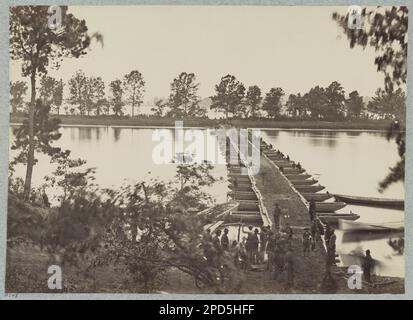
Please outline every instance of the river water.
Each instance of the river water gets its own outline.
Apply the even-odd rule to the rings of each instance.
[[[352,195],[394,198],[404,198],[404,186],[401,182],[393,185],[381,195],[377,190],[378,182],[385,177],[389,167],[397,162],[397,149],[395,143],[387,141],[383,132],[304,130],[262,130],[262,137],[276,148],[289,155],[292,160],[299,161],[308,172],[314,175],[329,192]],[[73,158],[77,157],[87,160],[87,167],[96,167],[96,183],[103,187],[118,187],[123,184],[155,178],[166,181],[172,180],[176,172],[176,164],[171,163],[174,154],[180,150],[179,143],[181,136],[171,128],[138,128],[65,126],[61,128],[62,137],[55,145],[70,150]],[[364,237],[343,241],[343,234],[337,231],[338,253],[348,254],[355,250],[371,250],[372,256],[380,262],[376,272],[382,275],[404,276],[404,256],[396,254],[387,243],[388,237],[384,236],[373,240]],[[206,156],[216,164],[212,173],[217,178],[226,177],[226,168],[224,160],[218,151],[218,146],[215,134],[204,129],[183,130],[183,132],[204,137],[204,153],[197,161],[202,160]],[[348,206],[340,211],[346,212],[353,211],[361,216],[360,221],[374,222],[383,221],[397,221],[404,220],[404,211],[355,206]],[[43,177],[50,174],[53,168],[46,156],[38,155],[39,163],[35,166],[33,174],[33,184],[39,186],[43,181]],[[207,190],[218,203],[226,201],[227,183],[224,179]],[[160,142],[155,139],[160,137],[161,141],[173,142],[173,148],[156,154],[164,160],[164,164],[156,164],[154,150],[159,150]],[[16,175],[24,177],[24,167],[16,166]],[[191,144],[191,136],[183,143],[185,148]],[[14,157],[16,151],[10,151],[10,158]],[[13,137],[11,126],[10,133],[11,141]],[[197,156],[200,149],[198,144]]]

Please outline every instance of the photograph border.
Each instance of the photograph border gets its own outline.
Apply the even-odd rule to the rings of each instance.
[[[413,112],[408,106],[413,106],[412,89],[413,78],[412,61],[412,54],[408,52],[407,97],[406,109],[407,115],[406,134],[405,212],[405,294],[227,294],[223,295],[207,294],[176,294],[104,293],[27,293],[9,294],[5,293],[5,281],[7,232],[7,202],[8,194],[7,189],[8,179],[9,147],[9,12],[9,6],[16,5],[151,5],[258,5],[291,6],[348,6],[356,4],[362,6],[391,5],[400,5],[407,6],[410,12],[412,7],[409,1],[377,1],[367,0],[354,2],[341,0],[329,1],[303,0],[299,1],[275,0],[236,0],[232,1],[204,0],[199,1],[189,0],[154,0],[150,1],[140,0],[47,0],[1,0],[0,5],[0,75],[0,105],[0,157],[0,299],[24,300],[29,299],[65,299],[69,300],[78,299],[93,299],[164,300],[219,300],[224,299],[253,300],[257,299],[266,300],[299,300],[306,299],[313,300],[324,299],[333,300],[337,299],[354,300],[374,300],[413,299],[413,214],[413,177],[412,173],[413,167],[412,161],[413,145]],[[413,19],[409,18],[409,24],[408,43],[413,44]]]

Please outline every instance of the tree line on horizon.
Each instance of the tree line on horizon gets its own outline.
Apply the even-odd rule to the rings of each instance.
[[[391,92],[378,88],[371,100],[366,103],[362,96],[355,90],[347,95],[341,84],[334,80],[328,87],[316,86],[311,88],[308,92],[286,95],[282,88],[276,87],[263,94],[261,89],[255,84],[247,88],[234,75],[225,75],[215,87],[215,95],[209,97],[211,101],[210,110],[222,113],[226,118],[249,119],[269,118],[276,119],[282,115],[297,119],[338,121],[340,120],[366,118],[384,119],[405,119],[405,92],[400,88]],[[89,116],[112,115],[118,117],[125,116],[125,106],[130,107],[132,117],[137,115],[142,104],[145,91],[145,82],[143,76],[138,70],[134,70],[124,75],[122,79],[116,79],[110,82],[108,87],[109,95],[106,94],[106,85],[101,77],[87,76],[79,69],[66,83],[44,74],[40,80],[39,97],[44,103],[52,106],[52,112],[60,116],[62,107],[66,115],[74,115]],[[207,118],[207,110],[199,105],[202,99],[198,94],[199,84],[194,73],[181,72],[171,83],[169,97],[164,99],[155,98],[151,110],[154,116],[159,117],[185,118],[189,117],[202,118]],[[12,114],[26,111],[25,98],[28,87],[24,81],[10,81],[10,105]],[[64,85],[68,86],[68,97],[63,98]]]

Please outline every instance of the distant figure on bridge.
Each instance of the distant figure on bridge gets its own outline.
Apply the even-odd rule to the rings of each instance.
[[[277,230],[279,229],[280,225],[280,218],[282,214],[281,210],[278,204],[275,204],[274,213],[273,211],[274,225],[274,229]]]
[[[234,189],[237,189],[238,187],[238,181],[237,177],[234,177],[233,182]]]
[[[328,245],[330,237],[332,233],[332,229],[329,223],[327,221],[325,228],[324,237],[325,245],[328,249]]]
[[[318,235],[318,222],[315,218],[315,220],[313,220],[311,225],[310,230],[312,241],[311,246],[311,250],[314,251],[316,247],[316,243]]]
[[[300,171],[302,168],[301,164],[300,163],[299,161],[296,166]]]
[[[332,229],[331,236],[330,236],[328,244],[329,244],[328,247],[334,257],[333,264],[335,263],[336,244],[336,238],[335,231],[336,230]]]
[[[309,207],[309,213],[310,219],[312,222],[315,218],[316,214],[316,205],[314,200],[312,200],[314,199],[310,200]]]

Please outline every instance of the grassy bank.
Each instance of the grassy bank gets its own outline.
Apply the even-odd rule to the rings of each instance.
[[[274,128],[297,129],[331,129],[354,130],[385,130],[390,126],[391,120],[376,120],[364,119],[348,121],[336,121],[332,122],[328,121],[299,120],[287,118],[281,120],[265,119],[240,119],[224,120],[199,118],[197,119],[184,119],[182,120],[185,127],[215,127],[221,124],[232,125],[243,128]],[[174,126],[176,121],[181,119],[167,118],[162,118],[150,116],[146,117],[143,116],[133,117],[95,116],[61,115],[62,124],[70,125],[115,126]],[[24,119],[22,115],[12,115],[10,118],[10,123],[21,123]]]
[[[49,266],[53,264],[61,266],[63,277],[63,290],[56,292],[84,293],[145,293],[142,283],[138,283],[122,266],[106,265],[98,266],[88,269],[90,261],[81,259],[76,264],[64,263],[61,250],[53,250],[49,246],[41,249],[39,245],[32,241],[20,241],[23,239],[36,238],[40,231],[34,229],[32,225],[25,219],[26,223],[17,225],[15,221],[21,221],[21,216],[40,216],[48,213],[50,209],[38,208],[9,196],[8,209],[8,231],[13,234],[19,234],[19,237],[13,237],[13,241],[8,237],[6,279],[5,285],[7,293],[56,293],[55,290],[48,290],[47,281],[50,276],[47,272]],[[231,291],[227,293],[248,294],[322,293],[320,286],[324,270],[325,257],[321,239],[317,244],[317,249],[307,257],[302,257],[301,228],[295,228],[292,244],[296,260],[294,286],[290,289],[286,288],[286,272],[282,272],[276,280],[269,271],[256,272],[258,271],[241,272],[240,277],[242,285],[235,293]],[[293,227],[301,227],[309,224],[307,211],[296,197],[269,164],[265,160],[263,166],[264,176],[257,176],[258,186],[262,192],[267,209],[273,209],[272,205],[275,199],[284,208],[291,209],[289,221]],[[347,285],[348,274],[345,269],[335,268],[333,272],[337,281],[337,293],[355,294],[366,293],[380,294],[385,293],[404,293],[404,279],[385,277],[373,277],[374,286],[363,286],[362,290],[350,290]],[[156,286],[154,292],[211,294],[215,292],[212,287],[197,288],[193,277],[175,268],[170,268],[161,284]]]

